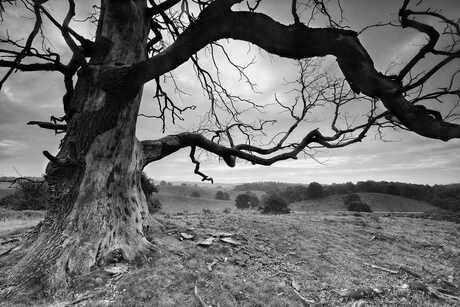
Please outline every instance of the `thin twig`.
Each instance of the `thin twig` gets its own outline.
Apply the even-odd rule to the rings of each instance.
[[[363,263],[363,264],[372,268],[387,272],[393,274],[397,274],[400,272],[398,271],[392,270],[387,268],[372,264],[368,263]]]
[[[197,299],[202,307],[212,307],[206,303],[201,297],[198,293],[198,289],[196,283],[194,289],[194,294]]]

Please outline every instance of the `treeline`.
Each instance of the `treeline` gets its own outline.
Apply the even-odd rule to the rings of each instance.
[[[252,191],[257,190],[267,192],[275,192],[289,202],[294,202],[311,199],[324,197],[330,195],[340,195],[361,192],[389,194],[427,202],[441,208],[456,211],[460,211],[460,184],[442,185],[433,185],[435,186],[396,182],[378,181],[362,181],[355,183],[350,182],[338,184],[324,185],[314,182],[304,185],[300,185],[272,182],[263,182],[247,183],[235,186],[235,190],[242,191]]]
[[[296,186],[296,184],[287,183],[270,181],[267,181],[263,182],[257,182],[245,183],[237,185],[234,188],[235,191],[262,191],[268,193],[272,191],[280,191],[285,189],[290,186]]]

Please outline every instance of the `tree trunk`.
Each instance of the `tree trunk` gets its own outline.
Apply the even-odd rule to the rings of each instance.
[[[101,90],[99,76],[102,71],[115,66],[129,65],[146,59],[146,42],[148,31],[145,0],[103,0],[101,6],[101,13],[96,35],[97,53],[93,55],[88,65],[80,70],[74,93],[67,113],[68,129],[58,154],[47,166],[46,179],[53,192],[52,206],[33,241],[26,247],[26,254],[10,272],[6,292],[28,289],[53,292],[58,289],[67,287],[71,281],[72,276],[89,272],[93,267],[113,262],[134,261],[152,248],[152,244],[147,241],[143,232],[143,225],[148,215],[145,196],[140,186],[140,176],[143,164],[141,143],[135,137],[136,121],[143,88],[133,88],[126,84],[118,84],[114,81],[113,91]]]

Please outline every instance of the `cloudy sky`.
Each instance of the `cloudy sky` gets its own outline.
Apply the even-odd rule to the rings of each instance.
[[[427,139],[408,132],[385,131],[385,142],[371,133],[364,142],[341,149],[316,152],[317,161],[307,158],[294,161],[284,161],[271,167],[255,166],[241,161],[233,170],[219,162],[215,157],[203,153],[199,155],[203,171],[218,183],[261,181],[307,182],[314,181],[325,183],[366,180],[383,180],[433,184],[460,182],[460,140],[445,142]],[[62,76],[51,73],[16,73],[0,91],[0,175],[28,175],[37,176],[43,173],[46,162],[41,153],[44,149],[55,153],[62,135],[55,136],[49,131],[24,125],[28,120],[47,120],[49,116],[62,114],[61,98],[63,93]],[[275,119],[279,123],[269,131],[274,133],[288,126],[291,122],[288,116],[273,106],[274,94],[288,104],[291,97],[286,83],[296,79],[298,70],[296,62],[270,55],[255,47],[244,43],[231,41],[224,43],[234,61],[244,65],[255,58],[255,64],[248,69],[248,74],[257,84],[257,91],[253,92],[239,79],[238,74],[225,63],[221,64],[221,77],[226,86],[234,93],[251,99],[260,104],[268,106],[263,114],[250,113],[251,119]],[[380,70],[398,72],[398,63],[405,63],[418,49],[426,38],[415,31],[389,27],[370,30],[362,34],[360,38]],[[194,75],[190,63],[186,63],[173,72],[179,86],[188,94],[175,96],[171,87],[166,85],[179,105],[196,104],[197,109],[186,114],[183,122],[168,125],[165,133],[170,134],[198,128],[204,113],[208,110],[209,104]],[[402,1],[356,0],[343,1],[345,23],[357,31],[367,25],[396,19],[399,6]],[[177,181],[199,181],[200,177],[193,174],[193,166],[188,157],[188,150],[182,150],[146,168],[146,172],[154,179]],[[4,23],[0,27],[0,32],[3,36],[6,31],[18,38],[24,37],[30,28],[29,16],[18,8],[10,10]],[[260,9],[280,22],[292,24],[289,1],[263,0]],[[139,118],[138,139],[154,139],[162,136],[159,120]],[[323,128],[330,117],[329,108],[325,106],[309,116],[297,136],[317,127]],[[456,0],[425,1],[425,6],[440,7],[450,16],[460,17],[460,2]],[[150,83],[145,86],[141,112],[154,115],[156,111],[152,97],[156,86]],[[50,27],[46,27],[52,48],[63,53],[64,59],[68,58],[69,52],[57,33]],[[48,7],[59,18],[65,10],[65,1],[49,1]],[[81,18],[91,11],[90,1],[77,1],[77,13]],[[89,24],[73,23],[73,28],[86,35],[90,35],[93,30]],[[334,58],[326,58],[323,62],[323,69],[338,73]],[[442,84],[446,70],[429,85],[433,88]],[[446,112],[453,101],[448,102],[437,109]],[[358,113],[364,107],[357,104],[352,111]],[[202,52],[203,66],[209,54]],[[312,25],[320,24],[322,20],[315,20]],[[424,65],[429,65],[431,60],[427,59]],[[458,61],[453,64],[460,66]]]

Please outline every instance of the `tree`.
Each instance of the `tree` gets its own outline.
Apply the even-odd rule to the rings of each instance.
[[[344,204],[347,209],[347,210],[351,211],[360,212],[372,212],[371,208],[367,204],[363,202],[358,194],[353,193],[347,195],[343,197]]]
[[[257,208],[259,205],[259,201],[258,196],[253,193],[249,192],[245,192],[247,193],[238,194],[236,198],[235,199],[235,206],[240,209]]]
[[[215,199],[220,200],[229,200],[230,198],[229,194],[226,192],[224,192],[220,190],[216,192]]]
[[[288,203],[281,197],[278,195],[274,193],[268,193],[270,194],[264,196],[262,201],[261,212],[267,214],[271,213],[272,214],[285,214],[290,213],[290,208],[288,207]]]
[[[308,187],[307,193],[309,198],[313,199],[322,198],[324,195],[324,190],[321,184],[320,184],[316,182],[311,182]]]
[[[432,103],[459,94],[454,63],[460,56],[459,42],[460,30],[458,22],[433,10],[412,11],[410,0],[405,0],[399,10],[398,26],[418,30],[429,39],[396,75],[386,75],[376,70],[372,59],[360,41],[358,32],[344,29],[332,12],[341,11],[341,7],[331,7],[335,2],[311,0],[299,16],[295,0],[285,7],[292,12],[294,23],[286,26],[258,11],[261,0],[238,6],[243,0],[165,0],[160,3],[150,0],[101,0],[94,15],[86,20],[97,24],[94,40],[80,35],[72,23],[76,4],[74,0],[67,0],[68,10],[62,21],[50,13],[48,0],[0,0],[0,11],[6,20],[10,8],[23,9],[32,16],[33,25],[28,38],[22,41],[3,32],[0,65],[4,68],[0,88],[15,71],[45,71],[59,73],[64,79],[63,116],[52,116],[50,121],[32,121],[28,123],[64,135],[56,156],[45,150],[44,155],[48,160],[45,178],[52,192],[47,217],[19,250],[24,255],[11,271],[4,292],[17,294],[19,289],[52,291],[68,287],[68,277],[87,273],[91,268],[118,261],[129,262],[142,259],[156,249],[147,239],[142,226],[147,222],[147,200],[141,188],[141,173],[144,167],[184,148],[190,148],[190,158],[195,167],[194,172],[205,180],[213,180],[200,171],[200,163],[195,156],[197,148],[215,154],[232,168],[238,159],[267,166],[283,160],[294,159],[317,148],[338,148],[362,141],[370,131],[380,132],[385,128],[402,128],[429,138],[444,140],[460,137],[460,125],[450,121],[456,112],[443,115],[420,104],[435,108]],[[287,130],[276,134],[271,147],[264,147],[253,141],[253,135],[262,136],[272,120],[244,121],[239,103],[260,111],[260,104],[235,95],[225,88],[218,77],[201,64],[198,52],[206,47],[212,53],[218,49],[244,80],[251,84],[242,65],[232,62],[220,39],[234,39],[254,44],[272,54],[299,61],[299,75],[291,104],[276,97],[276,103],[292,117],[292,124]],[[138,141],[135,136],[139,107],[144,84],[154,80],[157,87],[155,98],[161,113],[152,117],[161,119],[164,125],[167,119],[180,120],[185,111],[194,109],[193,105],[182,107],[175,103],[164,89],[164,76],[188,60],[195,68],[198,79],[210,101],[209,124],[196,131],[164,136],[160,139]],[[324,131],[302,128],[309,114],[324,104],[331,106],[331,130]],[[71,52],[70,59],[55,52],[47,44],[45,24],[58,30]],[[334,55],[345,80],[320,70],[320,64],[311,58]],[[352,103],[360,105],[361,121],[345,119],[343,109]],[[451,73],[442,87],[426,86],[438,72]],[[328,27],[311,28],[307,16],[323,16]],[[443,24],[434,26],[424,21],[423,17],[430,17]],[[434,55],[430,63],[420,60]],[[219,110],[225,111],[229,116],[223,117]],[[89,5],[79,1],[78,6]]]
[[[291,203],[308,199],[308,188],[304,186],[300,185],[295,185],[297,186],[289,186],[283,191],[279,193],[281,197],[282,197],[287,201]]]
[[[192,197],[196,197],[197,198],[201,197],[201,195],[199,191],[195,190],[193,191],[192,192],[190,196]]]

